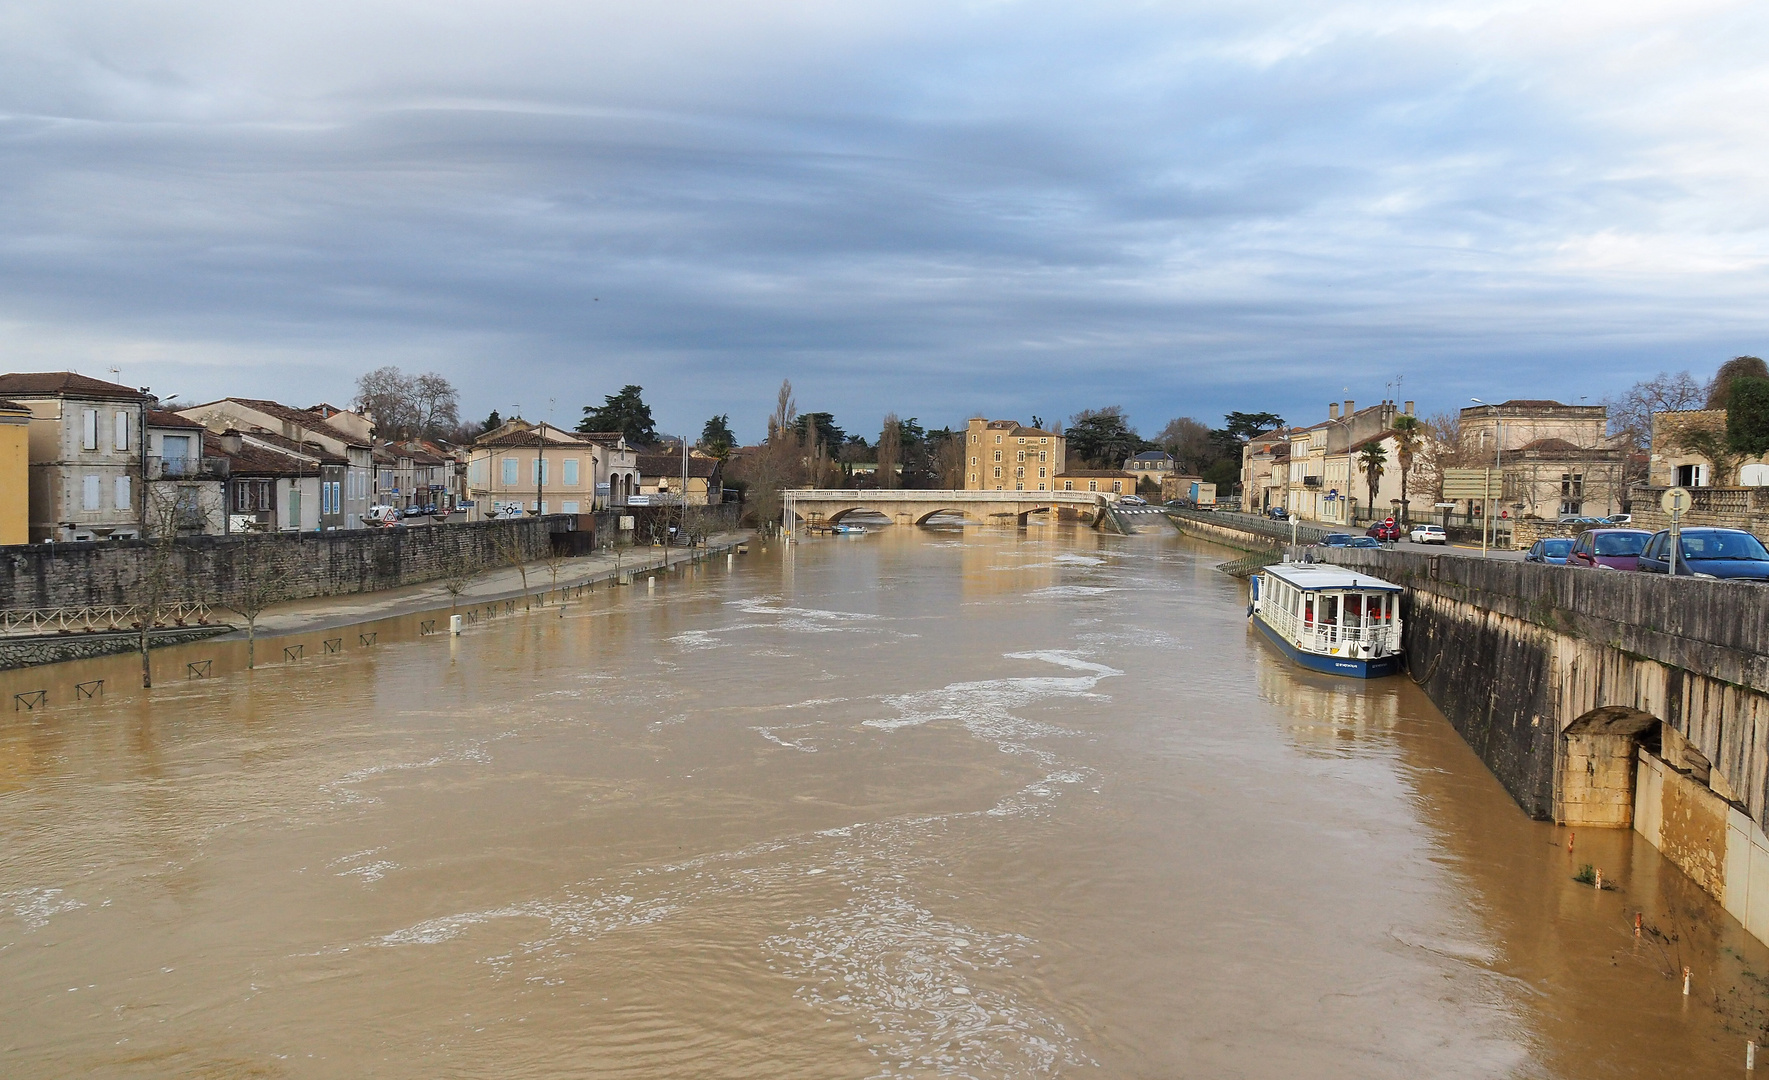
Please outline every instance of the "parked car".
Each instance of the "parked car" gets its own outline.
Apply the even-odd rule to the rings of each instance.
[[[1431,524],[1418,524],[1412,527],[1409,537],[1412,542],[1426,544],[1447,544],[1447,536],[1442,526]]]
[[[1566,559],[1566,565],[1571,567],[1602,568],[1631,571],[1637,569],[1638,558],[1653,534],[1643,530],[1620,528],[1587,529],[1580,533]]]
[[[1268,507],[1265,512],[1267,516],[1273,520],[1280,521],[1286,521],[1290,518],[1286,508],[1279,506]]]
[[[1398,541],[1402,535],[1400,525],[1392,519],[1372,524],[1366,531],[1366,536],[1374,538],[1380,541]]]
[[[1565,565],[1574,542],[1571,538],[1548,538],[1537,540],[1525,554],[1525,561],[1547,564]]]
[[[1352,538],[1351,542],[1348,546],[1354,548],[1375,548],[1380,549],[1382,545],[1381,541],[1374,537],[1366,535]]]
[[[1746,580],[1769,581],[1769,552],[1757,537],[1744,530],[1709,527],[1694,527],[1681,530],[1681,556],[1676,571],[1678,575]],[[1637,569],[1650,573],[1670,573],[1670,530],[1662,530],[1652,535],[1638,561]]]
[[[1350,547],[1354,538],[1348,533],[1330,533],[1321,541],[1319,546],[1330,547]]]
[[[1557,524],[1606,524],[1606,519],[1598,518],[1584,515],[1566,514],[1560,516],[1557,520]]]
[[[1604,519],[1608,524],[1617,525],[1630,525],[1632,521],[1632,515],[1627,513],[1616,514]]]
[[[425,512],[424,508],[415,505],[406,508],[402,511],[403,515],[408,518],[422,516]]]
[[[1127,494],[1120,497],[1118,501],[1119,505],[1130,506],[1144,506],[1148,505],[1146,500],[1139,496],[1132,494]]]

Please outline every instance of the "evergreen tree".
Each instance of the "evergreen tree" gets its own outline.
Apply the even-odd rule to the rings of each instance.
[[[602,407],[585,406],[583,419],[576,428],[580,432],[620,432],[630,445],[647,447],[657,443],[657,435],[649,406],[642,401],[642,386],[628,384],[617,394],[607,396]]]

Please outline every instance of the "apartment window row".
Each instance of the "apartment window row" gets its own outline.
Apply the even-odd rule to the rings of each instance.
[[[87,474],[82,477],[82,509],[88,511],[98,511],[103,509],[103,476]],[[112,477],[112,495],[113,509],[123,511],[133,510],[131,477],[127,475]]]
[[[101,409],[82,409],[82,449],[92,451],[99,450],[101,429]],[[111,420],[112,449],[127,452],[130,448],[131,416],[129,412],[119,410],[113,413]]]

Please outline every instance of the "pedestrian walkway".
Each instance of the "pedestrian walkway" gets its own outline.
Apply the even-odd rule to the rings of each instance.
[[[455,598],[440,580],[378,592],[311,598],[269,607],[257,620],[256,635],[262,637],[311,632],[456,606],[466,608],[526,596],[536,596],[597,581],[610,580],[621,574],[640,575],[665,568],[666,549],[658,547],[625,547],[562,560],[555,566],[539,560],[520,569],[508,566],[490,570],[473,580]],[[714,554],[724,554],[751,540],[748,530],[719,534],[697,548],[670,547],[667,551],[667,566],[675,566]],[[235,615],[230,620],[242,628],[233,633],[219,636],[216,640],[244,639],[244,622]],[[216,612],[230,616],[223,607]]]

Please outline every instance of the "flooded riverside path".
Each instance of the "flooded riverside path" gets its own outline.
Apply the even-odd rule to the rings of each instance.
[[[1227,554],[1165,533],[1116,538],[1052,525],[1025,531],[889,529],[721,563],[474,626],[463,637],[426,636],[4,718],[0,735],[0,1076],[386,1077],[1708,1077],[1743,1073],[1744,1040],[1760,1031],[1769,954],[1632,832],[1567,832],[1526,820],[1410,680],[1355,683],[1296,670],[1246,625],[1244,586],[1212,570]],[[1589,861],[1620,887],[1603,893],[1571,879]]]

